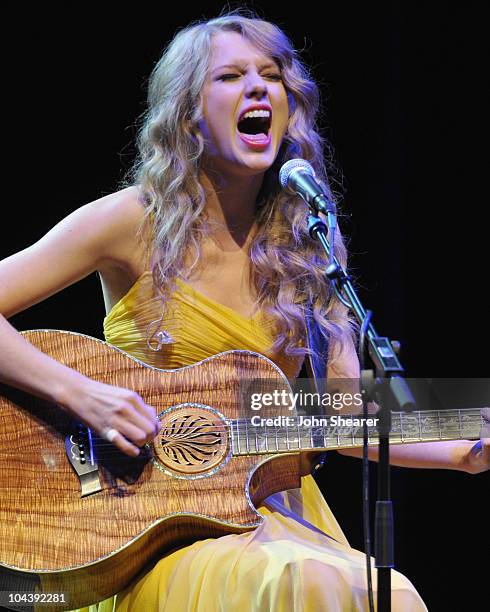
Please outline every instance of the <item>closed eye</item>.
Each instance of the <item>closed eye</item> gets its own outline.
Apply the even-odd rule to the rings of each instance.
[[[218,80],[229,80],[235,78],[237,78],[241,75],[235,74],[226,74],[218,77]]]
[[[229,73],[231,74],[225,74],[218,77],[218,81],[219,80],[225,81],[233,79],[238,78],[242,75],[237,74],[233,74]],[[275,81],[281,81],[283,77],[279,74],[267,74],[269,75],[264,75],[264,78],[271,79]]]

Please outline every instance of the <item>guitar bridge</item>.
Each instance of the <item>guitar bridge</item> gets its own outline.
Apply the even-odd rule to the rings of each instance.
[[[96,493],[102,490],[99,477],[99,470],[97,462],[94,455],[93,448],[92,437],[90,429],[81,424],[77,424],[77,432],[65,437],[65,447],[68,459],[79,478],[81,487],[81,497]]]

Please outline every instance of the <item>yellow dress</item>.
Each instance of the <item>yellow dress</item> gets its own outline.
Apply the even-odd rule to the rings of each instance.
[[[81,610],[83,612],[306,612],[367,610],[365,555],[350,547],[340,527],[311,476],[305,476],[299,489],[271,495],[258,510],[266,519],[254,532],[199,541],[171,553],[157,562],[153,569],[116,596]],[[148,349],[147,326],[160,318],[161,302],[153,293],[151,273],[145,272],[104,319],[104,333],[108,342],[153,366],[168,369],[188,365],[216,353],[231,349],[245,349],[262,353],[274,360],[289,378],[297,377],[301,362],[268,353],[273,337],[273,326],[260,313],[250,320],[193,289],[183,281],[178,280],[162,328],[174,341],[155,352]],[[393,610],[416,612],[426,610],[424,603],[408,579],[394,570],[392,577]],[[376,585],[375,569],[372,582]]]

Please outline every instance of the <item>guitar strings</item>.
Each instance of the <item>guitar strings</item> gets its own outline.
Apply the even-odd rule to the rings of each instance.
[[[320,427],[314,425],[305,431],[305,437],[298,430],[299,422],[284,426],[250,425],[251,430],[247,429],[250,419],[242,418],[207,424],[194,424],[189,426],[190,431],[185,432],[187,436],[207,435],[206,429],[217,433],[225,432],[230,434],[232,438],[236,437],[239,453],[243,455],[240,449],[240,442],[251,444],[258,451],[258,441],[272,442],[276,441],[276,451],[301,450],[301,440],[311,439],[312,436],[323,437],[324,443],[328,440],[337,440],[335,447],[346,446],[350,444],[340,444],[340,439],[355,442],[362,439],[362,434],[358,435],[354,432],[344,433],[336,428],[333,432],[324,426]],[[403,431],[403,423],[400,417],[400,429],[392,430],[392,437],[401,437],[400,443],[409,443],[423,440],[428,441],[435,440],[454,439],[450,434],[456,434],[455,438],[473,437],[474,432],[464,431],[477,425],[483,425],[483,416],[480,409],[463,409],[443,411],[419,411],[411,413],[410,417],[419,417],[416,424],[410,423],[416,427],[417,435],[413,435],[408,431]],[[101,449],[108,448],[110,454],[119,455],[123,452],[112,443],[92,432],[93,440],[92,444],[94,448]],[[437,425],[427,427],[420,423],[420,417],[430,417],[437,418]],[[175,419],[164,428],[168,429],[188,424],[188,420]],[[372,444],[377,441],[378,433],[376,427],[371,427],[370,431]],[[344,418],[355,418],[359,415],[338,415]],[[458,423],[444,422],[448,419],[458,418]],[[279,449],[278,445],[279,441],[286,444],[286,448]],[[309,416],[306,418],[325,418],[326,415]],[[289,445],[298,443],[298,448],[291,449]],[[292,415],[286,418],[299,419],[298,415]],[[394,417],[407,413],[393,413]],[[274,452],[274,448],[268,449],[265,451]],[[185,438],[181,437],[180,442],[185,442]],[[142,449],[149,449],[146,444]],[[127,438],[123,433],[119,432],[123,437]],[[463,422],[462,417],[468,417]],[[180,432],[173,433],[180,436]],[[323,448],[328,448],[326,443]]]
[[[409,425],[414,422],[414,417],[426,417],[440,420],[442,426],[447,427],[444,422],[451,418],[467,417],[479,419],[483,419],[479,409],[470,409],[466,410],[461,410],[461,414],[449,414],[449,411],[441,411],[433,413],[429,411],[409,413],[392,413],[392,419],[396,421],[399,415],[406,415],[404,419],[398,419],[398,422],[405,420],[403,424]],[[301,418],[306,419],[325,419],[334,416],[338,416],[344,419],[358,419],[363,416],[360,414],[351,414],[338,413],[330,415],[323,414],[313,415],[299,415],[295,414],[289,415],[276,415],[260,418],[276,418],[280,417],[292,419],[297,419]],[[228,419],[228,423],[249,423],[252,417],[243,417],[236,419]],[[189,422],[189,417],[185,419],[175,419],[169,423],[182,425]],[[368,418],[375,418],[375,413]],[[261,415],[252,415],[256,417]],[[462,422],[463,426],[466,423]],[[217,421],[219,423],[224,421]]]
[[[261,431],[239,430],[238,426],[235,432],[232,425],[244,421],[236,420],[229,424],[220,424],[198,425],[192,426],[192,433],[187,432],[187,436],[192,435],[198,435],[208,428],[212,431],[225,431],[237,440],[238,454],[242,455],[247,454],[240,450],[240,442],[245,443],[244,436],[248,447],[255,444],[255,450],[259,453],[258,442],[271,442],[273,447],[275,442],[276,449],[266,447],[265,452],[275,452],[293,450],[301,450],[301,440],[310,440],[313,435],[323,437],[324,442],[333,440],[337,442],[333,446],[337,448],[342,445],[348,448],[349,444],[340,444],[340,439],[351,441],[356,445],[356,440],[360,441],[363,435],[355,435],[354,433],[330,432],[323,427],[316,427],[314,432],[306,432],[306,436],[296,436],[297,430],[291,431],[289,427],[269,427],[260,428]],[[398,443],[414,443],[421,440],[430,441],[453,439],[450,434],[458,434],[454,437],[460,438],[478,436],[475,432],[463,431],[470,424],[464,423],[461,428],[457,423],[452,431],[446,425],[444,433],[437,428],[433,430],[429,428],[424,430],[423,435],[410,436],[408,432],[393,432],[393,437],[403,435]],[[93,444],[95,448],[109,448],[109,454],[121,454],[121,450],[102,438],[96,437]],[[480,411],[470,409],[464,416],[477,416],[479,421],[481,416]],[[378,438],[377,430],[373,427],[370,443],[375,444]],[[313,444],[304,449],[328,448],[328,443],[316,448]],[[290,448],[291,444],[298,444],[298,448]],[[279,449],[279,442],[287,445]],[[148,450],[148,444],[140,448]],[[185,443],[186,438],[181,438],[180,442]],[[254,454],[253,449],[249,454]],[[251,451],[247,447],[247,452]]]
[[[339,415],[278,415],[285,419],[294,419],[293,423],[289,425],[269,425],[265,424],[257,425],[250,423],[250,418],[229,419],[228,422],[219,421],[215,423],[189,424],[189,419],[176,419],[169,422],[165,427],[167,429],[177,426],[179,427],[185,425],[192,429],[199,428],[210,428],[220,430],[227,430],[234,426],[249,426],[255,429],[263,428],[280,429],[293,428],[301,424],[298,419],[327,419],[333,416],[339,416],[344,419],[359,419],[360,415],[350,415],[343,414]],[[439,432],[440,427],[447,431],[452,428],[459,430],[471,427],[477,422],[483,422],[483,418],[478,410],[472,410],[460,415],[467,418],[463,421],[454,423],[447,423],[448,418],[458,417],[459,415],[444,415],[436,424],[432,423],[428,426],[420,423],[422,429],[421,433],[431,433],[433,430]],[[413,426],[419,431],[419,421],[414,422],[412,418],[410,421],[401,422],[402,420],[395,422],[396,429],[392,429],[392,432],[397,433],[399,425],[406,426]],[[357,427],[352,425],[343,425],[341,424],[335,427],[346,428]],[[273,417],[259,417],[262,418],[278,418],[278,416]],[[319,428],[312,423],[310,427]],[[376,426],[371,426],[372,430],[376,430]],[[98,435],[92,432],[92,435]]]

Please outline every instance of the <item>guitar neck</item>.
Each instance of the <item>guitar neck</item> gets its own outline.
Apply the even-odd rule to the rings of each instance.
[[[229,420],[231,441],[234,455],[250,455],[296,451],[326,450],[363,447],[363,428],[362,415],[339,415],[329,416],[283,416],[268,418],[257,416],[247,419]],[[429,411],[416,411],[409,413],[391,412],[392,422],[390,436],[390,443],[397,444],[462,439],[478,439],[483,425],[483,418],[480,409],[463,409],[459,410]],[[377,445],[379,438],[376,415],[371,415],[366,422],[369,445]]]

